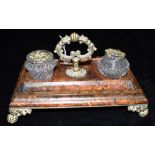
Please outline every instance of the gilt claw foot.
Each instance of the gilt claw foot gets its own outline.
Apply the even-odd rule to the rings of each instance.
[[[25,116],[27,114],[31,114],[32,110],[33,109],[27,108],[9,108],[9,113],[7,117],[7,121],[12,124],[17,122],[18,121],[18,117],[23,116]]]
[[[146,117],[147,116],[149,112],[148,108],[148,104],[143,104],[141,105],[134,105],[128,106],[128,111],[137,112],[138,112],[139,116],[142,117]]]

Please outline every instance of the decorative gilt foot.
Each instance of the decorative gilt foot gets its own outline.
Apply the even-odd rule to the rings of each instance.
[[[31,114],[32,110],[33,109],[27,108],[9,108],[9,113],[11,114],[8,114],[7,119],[8,122],[12,124],[16,122],[17,122],[19,116],[25,116],[27,114]]]
[[[128,111],[137,112],[138,112],[140,117],[146,117],[147,116],[149,112],[148,108],[148,104],[145,104],[141,105],[134,105],[128,106]]]

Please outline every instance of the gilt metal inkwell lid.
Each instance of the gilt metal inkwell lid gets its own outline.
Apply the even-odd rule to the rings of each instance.
[[[35,50],[37,51],[33,51],[26,56],[27,61],[34,63],[42,63],[50,61],[52,61],[53,57],[53,54],[51,52],[44,50]]]

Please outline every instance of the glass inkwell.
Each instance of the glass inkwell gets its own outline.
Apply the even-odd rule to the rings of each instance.
[[[112,79],[119,78],[126,75],[128,73],[129,69],[129,63],[127,59],[125,58],[126,54],[125,53],[121,51],[116,49],[112,49],[110,48],[105,50],[105,54],[101,59],[97,66],[98,69],[101,74]]]
[[[37,51],[33,51],[27,55],[25,65],[25,67],[28,71],[31,77],[36,80],[47,80],[51,78],[53,74],[53,71],[56,65],[55,59],[53,58],[53,54],[51,52],[44,50],[35,50]]]

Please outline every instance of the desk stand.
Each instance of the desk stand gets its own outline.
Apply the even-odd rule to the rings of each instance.
[[[72,108],[95,107],[109,107],[126,106],[128,109],[128,111],[137,112],[139,113],[139,116],[144,117],[148,115],[148,101],[139,85],[131,71],[129,71],[127,75],[121,78],[117,79],[110,79],[101,75],[98,71],[96,67],[97,63],[100,59],[95,57],[93,60],[85,64],[81,64],[83,68],[87,70],[87,75],[83,78],[79,79],[73,78],[68,77],[65,73],[66,69],[70,68],[72,66],[58,63],[58,65],[55,70],[51,80],[41,81],[32,79],[27,72],[23,66],[15,89],[9,107],[9,113],[7,119],[9,123],[15,123],[18,119],[19,116],[24,116],[32,113],[32,109],[43,109],[66,108]]]

